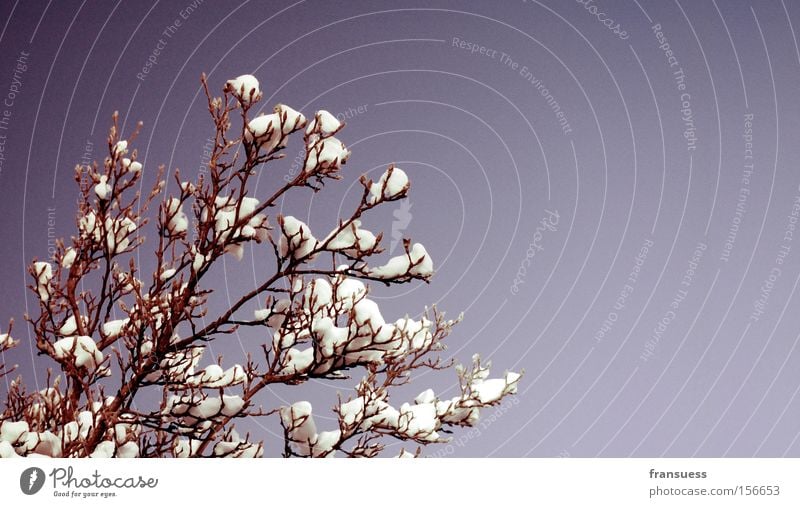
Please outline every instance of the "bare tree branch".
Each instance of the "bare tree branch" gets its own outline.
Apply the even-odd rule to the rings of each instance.
[[[386,438],[415,443],[417,457],[424,445],[445,441],[448,428],[475,424],[480,408],[495,404],[516,391],[519,374],[507,373],[503,378],[487,379],[488,370],[476,355],[470,370],[457,366],[462,393],[452,399],[440,399],[429,389],[397,408],[390,404],[391,388],[408,383],[417,369],[446,370],[453,364],[438,357],[455,323],[433,307],[418,320],[407,317],[386,323],[365,282],[395,285],[431,279],[434,263],[423,245],[404,239],[402,253],[377,266],[373,260],[383,252],[381,235],[362,228],[361,219],[375,208],[406,197],[411,185],[404,171],[391,165],[377,182],[361,175],[362,194],[353,211],[324,236],[315,236],[308,225],[294,217],[269,213],[289,192],[321,191],[328,180],[338,180],[351,152],[336,137],[345,126],[325,110],[309,118],[281,103],[270,114],[250,115],[262,96],[257,79],[247,74],[227,82],[220,97],[212,95],[204,74],[201,79],[214,129],[208,174],[195,181],[184,180],[179,170],[172,172],[178,193],[165,196],[164,166],[158,168],[156,181],[145,196],[139,194],[143,168],[132,145],[142,125],[124,139],[115,112],[107,140],[108,154],[101,164],[75,167],[79,193],[76,236],[58,243],[53,263],[34,260],[29,269],[30,289],[39,303],[37,316],[25,316],[34,333],[37,350],[58,365],[55,375],[48,369],[47,389],[29,394],[20,378],[13,380],[0,421],[0,456],[173,456],[260,457],[266,445],[236,431],[237,419],[278,414],[284,430],[284,456],[319,457],[328,456],[375,457],[384,450]],[[265,387],[277,384],[296,385],[312,379],[343,379],[362,371],[354,395],[335,404],[339,427],[317,432],[309,402],[265,409],[258,405],[258,395]],[[273,258],[274,271],[267,270],[255,288],[240,295],[218,315],[209,315],[213,289],[203,281],[225,255],[241,260],[245,247],[259,247],[258,254]],[[263,365],[248,355],[242,364],[223,365],[223,357],[200,368],[207,343],[234,333],[242,325],[271,338],[261,346]],[[254,197],[250,178],[280,159],[290,137],[301,137],[306,150],[301,171],[263,200]],[[153,248],[154,270],[144,277],[134,255],[148,245]],[[9,332],[0,335],[0,355],[17,344]],[[154,389],[161,393],[159,401],[149,403],[141,393]],[[266,303],[252,315],[243,315],[244,309],[262,300]],[[0,362],[0,378],[14,370]],[[149,244],[144,231],[152,231]]]

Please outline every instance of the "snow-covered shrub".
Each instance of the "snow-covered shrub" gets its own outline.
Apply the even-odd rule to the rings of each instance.
[[[123,140],[115,116],[108,138],[108,155],[100,165],[76,167],[76,180],[81,185],[76,234],[66,243],[60,242],[52,263],[39,261],[30,264],[31,289],[38,302],[38,316],[28,317],[39,353],[52,359],[60,370],[41,391],[28,393],[19,378],[12,381],[5,409],[0,416],[0,456],[107,457],[171,456],[260,457],[269,447],[290,457],[378,456],[391,438],[417,445],[416,452],[400,451],[402,457],[419,455],[422,446],[445,441],[450,427],[475,425],[481,408],[495,404],[516,391],[520,375],[510,372],[488,379],[489,369],[476,355],[470,368],[455,366],[461,384],[459,394],[443,398],[426,388],[413,400],[392,401],[392,388],[410,382],[418,368],[448,369],[451,365],[437,356],[458,320],[448,320],[434,306],[417,319],[406,316],[390,322],[370,295],[369,281],[389,285],[431,279],[435,263],[423,245],[404,238],[402,254],[383,259],[382,236],[362,227],[362,219],[377,206],[406,197],[411,184],[404,170],[391,165],[376,182],[361,175],[361,196],[350,215],[339,219],[331,231],[314,231],[297,217],[269,214],[278,200],[291,191],[320,191],[327,180],[339,180],[351,152],[338,137],[345,126],[326,110],[308,117],[281,103],[269,114],[250,114],[263,97],[257,78],[245,74],[225,83],[223,97],[213,97],[202,79],[215,129],[215,141],[207,176],[191,183],[175,171],[176,193],[164,196],[166,183],[160,170],[149,194],[138,194],[144,169],[133,146],[137,131]],[[316,378],[346,380],[346,374],[363,376],[350,396],[342,396],[333,408],[339,424],[318,428],[310,402],[302,400],[284,407],[259,407],[256,396],[264,389],[277,384],[294,385]],[[275,267],[255,289],[240,295],[220,315],[209,314],[207,273],[227,254],[241,260],[245,246]],[[302,169],[271,196],[253,196],[252,181],[265,165],[279,158],[290,137],[301,138],[306,150]],[[244,325],[263,338],[262,357],[227,365],[204,356],[209,341],[223,340]],[[284,442],[263,442],[237,432],[235,423],[243,417],[277,414],[284,431]],[[140,271],[136,259],[155,248],[154,267],[149,277]],[[16,345],[9,330],[0,336],[0,353]],[[148,220],[153,220],[151,241],[144,250]],[[142,393],[160,391],[160,403]],[[0,365],[0,377],[12,370]]]

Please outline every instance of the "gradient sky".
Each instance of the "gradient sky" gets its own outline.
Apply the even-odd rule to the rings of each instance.
[[[496,372],[525,369],[518,398],[485,415],[477,430],[455,432],[456,444],[429,448],[429,455],[475,456],[800,457],[799,313],[800,235],[790,236],[800,201],[800,104],[796,98],[800,59],[795,33],[800,24],[800,2],[781,1],[599,0],[588,5],[567,1],[481,1],[224,2],[180,0],[155,2],[0,2],[0,161],[0,279],[3,288],[0,317],[15,317],[22,345],[5,357],[35,386],[49,364],[33,355],[20,317],[35,302],[25,287],[27,262],[48,256],[48,234],[67,237],[73,232],[76,194],[72,170],[86,152],[101,157],[110,116],[118,109],[127,133],[139,119],[145,124],[136,146],[149,177],[161,163],[192,176],[202,164],[202,147],[212,130],[198,80],[203,71],[217,90],[230,78],[248,72],[261,79],[265,111],[280,101],[308,113],[324,108],[347,119],[341,138],[353,151],[342,181],[313,196],[301,192],[283,202],[282,209],[323,230],[355,203],[359,174],[377,175],[392,161],[406,170],[412,181],[410,220],[397,219],[392,207],[366,220],[364,225],[391,238],[392,227],[426,245],[438,269],[431,284],[374,290],[388,320],[419,312],[426,303],[466,317],[449,340],[448,354],[466,362],[475,351],[492,360]],[[356,380],[342,383],[315,382],[266,394],[261,401],[269,407],[306,398],[314,400],[319,427],[330,430],[334,422],[327,410]],[[254,286],[261,271],[259,252],[253,250],[240,264],[228,259],[212,281],[222,301]],[[412,396],[430,385],[448,396],[455,392],[453,372],[423,374],[403,396]],[[241,335],[213,345],[213,353],[235,360],[265,337]],[[288,157],[258,179],[263,191],[289,171],[299,146],[289,144]],[[267,456],[280,453],[274,420],[243,425],[266,438]]]

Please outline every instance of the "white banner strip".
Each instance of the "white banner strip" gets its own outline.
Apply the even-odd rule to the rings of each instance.
[[[288,460],[272,459],[250,460],[21,460],[0,460],[0,505],[16,506],[63,505],[152,506],[171,505],[229,506],[232,502],[259,501],[261,505],[320,505],[324,506],[397,505],[484,505],[715,506],[800,506],[800,459],[526,459]]]

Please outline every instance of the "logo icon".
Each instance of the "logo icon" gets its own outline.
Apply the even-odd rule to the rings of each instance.
[[[395,251],[396,247],[402,242],[403,237],[403,233],[409,225],[413,217],[412,213],[410,211],[412,204],[407,198],[400,201],[399,206],[393,213],[394,219],[391,228],[391,240],[389,252],[391,254]]]
[[[20,488],[23,493],[27,495],[33,495],[39,492],[43,486],[45,481],[45,475],[43,470],[37,467],[30,467],[23,471],[20,477]]]

